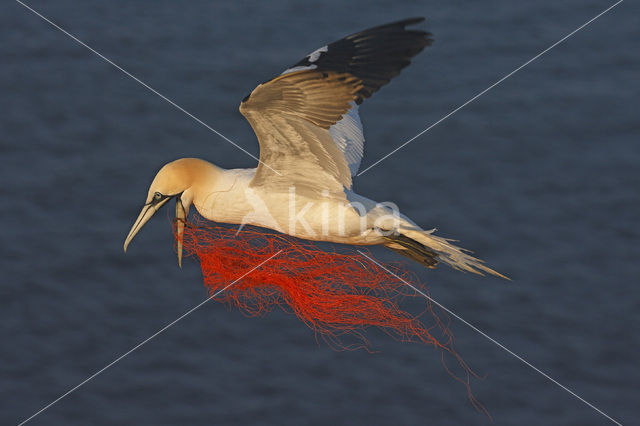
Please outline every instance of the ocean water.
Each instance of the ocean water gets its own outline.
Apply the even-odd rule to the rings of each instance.
[[[396,202],[405,214],[426,228],[438,227],[440,235],[455,238],[513,281],[467,275],[442,267],[432,271],[415,268],[433,298],[621,423],[637,424],[640,374],[640,231],[639,71],[637,5],[627,0],[357,179],[354,188],[371,199]],[[206,298],[199,266],[191,260],[177,268],[168,217],[164,211],[144,228],[125,257],[121,246],[158,167],[178,157],[199,156],[225,167],[252,167],[255,161],[56,29],[15,1],[1,5],[0,213],[3,224],[0,234],[0,424],[18,424]],[[318,47],[357,30],[411,16],[426,16],[436,42],[396,79],[360,108],[367,143],[363,169],[614,3],[595,1],[382,2],[307,2],[30,2],[26,3],[255,155],[259,155],[255,136],[236,108],[247,93]],[[313,332],[293,316],[279,312],[252,319],[213,301],[203,306],[33,419],[32,424],[267,425],[329,424],[490,425],[490,418],[473,410],[464,388],[443,370],[439,352],[422,345],[397,342],[375,329],[368,332],[374,351],[336,351],[316,341]],[[497,424],[611,424],[607,419],[457,319],[451,323],[459,352],[483,379],[472,381],[472,389]],[[380,260],[399,260],[392,252],[373,250]]]

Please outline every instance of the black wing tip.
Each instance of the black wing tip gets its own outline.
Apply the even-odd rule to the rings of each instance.
[[[405,46],[412,46],[417,49],[409,57],[415,56],[425,48],[432,45],[434,41],[433,34],[422,29],[406,28],[426,21],[426,17],[411,17],[359,31],[344,38],[353,40],[353,39],[384,36],[383,34],[394,37],[401,37]]]
[[[353,34],[349,37],[364,33],[369,33],[383,31],[389,29],[400,29],[406,32],[414,34],[424,34],[426,37],[431,38],[432,34],[426,31],[417,29],[407,29],[407,27],[415,25],[426,21],[426,17],[411,17],[369,28],[358,32]]]
[[[411,63],[411,59],[433,43],[433,37],[431,33],[415,28],[405,28],[425,21],[425,17],[410,17],[404,19],[384,24],[359,31],[327,45],[309,54],[304,58],[287,69],[283,74],[289,73],[293,71],[317,69],[319,71],[331,71],[348,73],[362,80],[363,86],[354,102],[360,104],[396,76],[400,71]]]
[[[405,26],[410,25],[416,24],[422,22],[426,20],[426,18],[422,16],[417,16],[419,17],[414,17],[406,18],[398,22],[402,22]]]
[[[417,24],[426,20],[426,17],[409,17],[411,18],[406,18],[377,26],[369,29],[374,30],[386,27],[400,26],[404,28],[408,26]]]
[[[402,26],[403,30],[407,33],[418,36],[422,36],[423,48],[432,45],[434,41],[433,34],[427,31],[416,29],[407,29],[406,27],[427,21],[425,17],[415,17],[413,18],[408,18],[397,22],[396,24]]]
[[[351,63],[348,71],[363,79],[364,86],[356,100],[356,104],[360,104],[392,79],[411,63],[411,59],[417,55],[434,42],[433,35],[429,32],[423,30],[407,27],[427,21],[424,17],[410,17],[364,30],[346,37],[346,38],[367,51],[359,56],[361,64]],[[374,61],[379,68],[375,71],[366,68]],[[372,48],[379,51],[375,53],[371,52]]]

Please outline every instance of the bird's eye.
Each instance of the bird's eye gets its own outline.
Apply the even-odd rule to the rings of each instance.
[[[155,192],[154,197],[155,200],[161,200],[163,197],[163,195],[159,192]]]

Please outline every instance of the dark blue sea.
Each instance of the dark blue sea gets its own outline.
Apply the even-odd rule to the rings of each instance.
[[[356,191],[379,201],[392,201],[424,228],[438,227],[439,235],[455,238],[513,281],[463,274],[443,266],[431,271],[412,266],[434,299],[622,424],[640,424],[640,104],[639,5],[627,0],[355,180]],[[255,161],[21,5],[9,0],[0,7],[0,248],[0,425],[18,424],[207,298],[198,263],[190,258],[177,267],[168,212],[163,211],[143,229],[125,256],[122,243],[146,195],[149,183],[162,164],[180,157],[201,157],[227,168],[255,166]],[[315,49],[352,32],[405,17],[426,16],[436,42],[360,109],[367,142],[363,169],[480,92],[613,4],[613,0],[443,2],[433,1],[276,1],[265,2],[181,2],[27,1],[28,5],[257,156],[259,146],[249,125],[238,111],[239,101],[259,83],[268,80]],[[374,328],[366,332],[374,352],[332,350],[295,316],[277,311],[257,319],[210,301],[34,418],[33,425],[488,425],[491,419],[471,407],[465,388],[444,371],[438,351],[426,345],[399,342]],[[450,318],[458,352],[482,378],[471,380],[472,391],[490,413],[495,425],[605,425],[614,423],[459,320]],[[374,248],[378,260],[401,260],[392,252]]]

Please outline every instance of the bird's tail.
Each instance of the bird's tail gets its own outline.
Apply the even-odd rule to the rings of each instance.
[[[388,241],[383,244],[388,248],[429,268],[434,268],[440,261],[457,270],[483,275],[487,273],[506,279],[510,279],[485,265],[483,261],[470,255],[468,250],[455,246],[452,240],[433,235],[434,230],[425,231],[418,228],[399,226],[393,234],[383,237]]]

